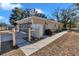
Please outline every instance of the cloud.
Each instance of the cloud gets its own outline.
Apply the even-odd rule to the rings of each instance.
[[[2,20],[6,18],[2,16],[1,17],[0,15],[0,20]]]
[[[0,16],[0,22],[4,22],[4,21],[6,18],[2,16]]]
[[[0,23],[4,23],[9,24],[9,20],[6,18],[2,16],[0,16]]]
[[[0,6],[1,9],[6,10],[11,10],[16,7],[22,8],[21,7],[23,6],[20,4],[15,4],[5,3],[1,3]]]
[[[38,13],[44,13],[41,9],[35,8],[35,9],[37,12]]]

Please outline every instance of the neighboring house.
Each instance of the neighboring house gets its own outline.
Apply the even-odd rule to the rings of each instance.
[[[6,26],[0,26],[0,32],[2,30],[6,30]]]
[[[56,31],[60,30],[58,31],[62,30],[63,26],[63,24],[55,21],[49,20],[44,18],[33,16],[31,17],[25,18],[21,20],[17,21],[16,20],[17,26],[17,31],[27,31],[28,28],[30,28],[38,31],[34,32],[32,32],[32,36],[37,37],[42,37],[44,34],[45,30],[49,29],[53,32]]]

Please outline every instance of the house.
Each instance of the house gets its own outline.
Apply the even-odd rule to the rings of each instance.
[[[53,32],[59,30],[59,31],[62,30],[63,26],[63,24],[55,21],[50,20],[43,18],[35,16],[30,16],[32,17],[25,18],[21,20],[17,21],[16,20],[17,26],[17,31],[19,32],[20,31],[25,32],[29,32],[28,29],[33,29],[33,30],[30,35],[32,35],[32,36],[40,38],[41,37],[44,35],[45,30],[49,29]]]
[[[0,31],[5,30],[8,28],[5,26],[0,26]]]

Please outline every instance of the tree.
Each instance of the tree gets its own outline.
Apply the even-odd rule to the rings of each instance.
[[[47,17],[46,15],[42,13],[38,13],[35,9],[30,8],[26,8],[25,10],[20,9],[16,7],[16,8],[13,9],[10,17],[10,22],[12,25],[16,25],[15,21],[20,20],[24,18],[26,18],[32,16],[36,16],[44,18],[48,18]]]
[[[7,27],[7,24],[2,22],[0,22],[0,27],[4,27],[3,26]]]
[[[66,9],[56,9],[54,12],[54,14],[55,12],[54,17],[56,17],[57,21],[63,23],[64,25],[64,29],[68,28],[67,27],[71,28],[75,26],[74,25],[75,21],[74,23],[76,16],[75,10],[72,8],[68,8]]]
[[[79,10],[79,3],[74,3],[74,7],[78,10]]]
[[[64,9],[60,9],[59,8],[55,9],[53,14],[56,19],[56,21],[60,22],[64,24],[64,28],[66,28],[68,20],[69,20],[68,17],[68,13],[67,15],[68,11],[69,10]]]
[[[76,14],[74,9],[73,8],[69,8],[67,9],[62,12],[63,16],[63,19],[61,19],[65,21],[63,22],[64,24],[65,29],[67,27],[69,26],[69,30],[70,29],[74,27],[76,18]],[[67,25],[68,25],[68,26],[67,26]]]
[[[47,18],[47,16],[45,14],[41,13],[36,13],[35,16],[42,17],[43,18]]]
[[[73,16],[74,22],[73,20],[74,23],[74,27],[76,27],[76,26],[79,21],[79,3],[74,3],[73,5],[74,15],[73,13],[74,17]]]
[[[52,14],[52,16],[54,16],[57,21],[60,22],[61,18],[61,14],[60,16],[61,12],[61,9],[57,8],[57,10],[56,8]]]
[[[46,15],[42,13],[37,13],[39,12],[35,10],[37,9],[31,9],[33,8],[29,9],[26,9],[26,14],[29,16],[36,16],[44,18],[48,18],[47,17]]]
[[[16,7],[12,10],[12,11],[11,15],[9,19],[10,19],[10,23],[13,25],[16,25],[15,21],[18,20],[22,19],[24,17],[23,14],[23,10]],[[23,16],[23,17],[22,18],[22,16]]]

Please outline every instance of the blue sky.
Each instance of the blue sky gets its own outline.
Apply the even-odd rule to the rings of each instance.
[[[51,12],[52,12],[57,8],[67,8],[71,6],[72,6],[72,4],[66,3],[25,3],[21,4],[21,3],[14,4],[6,3],[8,4],[0,3],[0,22],[2,22],[9,23],[9,19],[11,12],[11,11],[14,7],[18,7],[23,9],[30,8],[36,8],[38,11],[39,12],[46,14],[48,17],[51,17]]]

